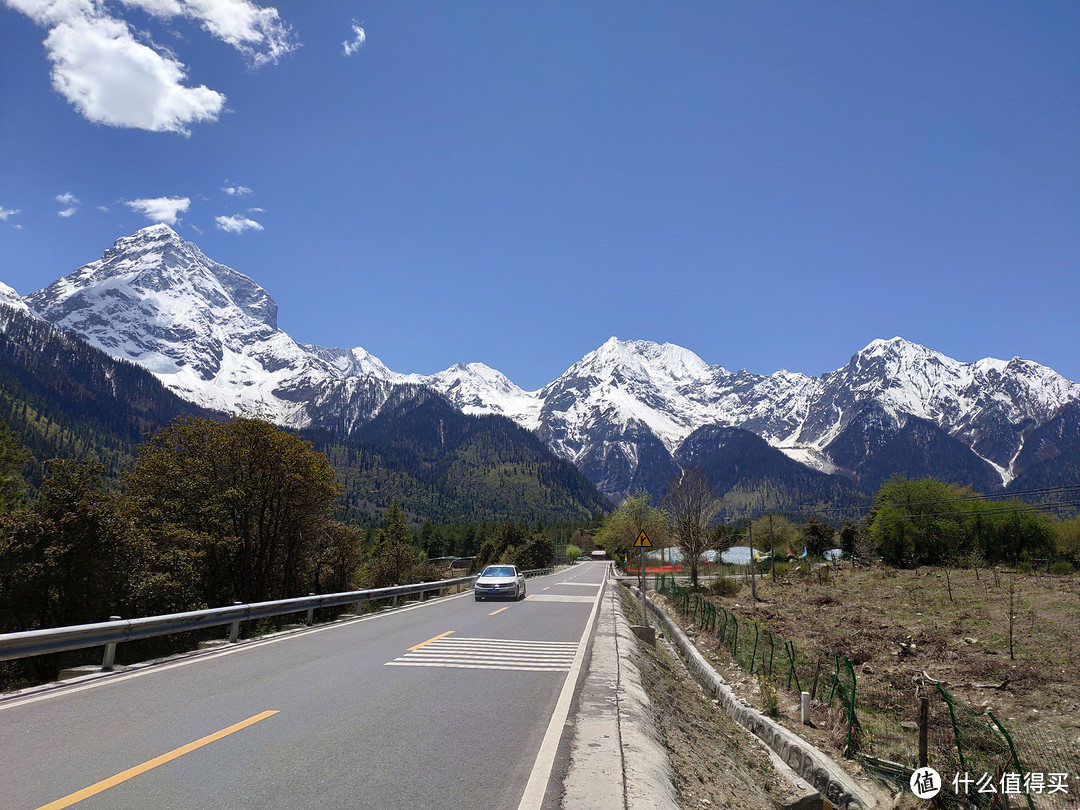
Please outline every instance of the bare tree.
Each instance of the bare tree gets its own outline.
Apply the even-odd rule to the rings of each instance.
[[[718,507],[716,496],[703,471],[697,467],[688,467],[670,481],[662,503],[671,526],[671,534],[689,567],[692,587],[698,587],[698,569],[702,553],[711,548],[713,544],[708,526]]]

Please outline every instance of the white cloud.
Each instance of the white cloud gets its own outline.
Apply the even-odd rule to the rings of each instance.
[[[343,54],[348,57],[358,52],[366,41],[366,34],[364,29],[359,23],[354,20],[351,25],[354,37],[351,41],[345,41],[342,43],[343,47]]]
[[[69,218],[75,214],[78,210],[79,198],[69,191],[62,194],[56,195],[55,200],[63,205],[68,207],[58,211],[58,216],[62,218]]]
[[[249,230],[255,230],[260,231],[264,229],[260,223],[240,215],[233,215],[229,216],[218,216],[215,220],[218,229],[228,232],[239,234]]]
[[[52,86],[90,121],[111,126],[189,134],[190,124],[216,120],[224,108],[225,95],[204,86],[184,86],[187,69],[169,50],[153,42],[148,35],[134,31],[127,21],[114,14],[115,0],[0,0],[50,30],[44,42],[52,68]],[[275,8],[261,8],[248,0],[120,0],[120,6],[141,9],[161,19],[182,17],[200,22],[205,30],[247,55],[255,66],[276,60],[296,47],[290,30],[280,19]]]
[[[20,209],[6,209],[4,206],[0,205],[0,221],[5,221],[11,217],[20,213]]]
[[[248,56],[256,66],[271,62],[277,62],[280,57],[296,49],[297,45],[291,28],[281,20],[278,12],[274,7],[263,8],[248,0],[120,0],[124,5],[141,9],[160,18],[184,17],[200,23],[205,30]]]
[[[231,196],[245,196],[253,193],[252,189],[244,186],[234,186],[228,185],[222,189],[225,193]]]
[[[171,225],[175,224],[179,214],[187,211],[190,204],[190,198],[184,197],[162,197],[160,198],[140,199],[129,201],[125,203],[131,209],[142,214],[155,223],[165,223]]]

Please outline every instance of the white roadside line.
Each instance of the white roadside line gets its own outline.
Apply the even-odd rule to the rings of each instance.
[[[607,578],[606,570],[594,603],[591,614],[580,639],[578,649],[570,670],[566,677],[555,708],[539,750],[533,769],[517,810],[540,810],[554,765],[557,752],[569,712],[578,677],[584,660],[587,639],[596,621]]]
[[[156,664],[151,661],[133,665],[133,670],[93,675],[93,680],[68,686],[47,684],[40,687],[46,691],[21,697],[5,698],[0,694],[0,711],[46,700],[75,694],[102,686],[119,683],[127,680],[198,663],[228,655],[244,652],[275,643],[291,640],[297,637],[347,627],[357,623],[381,619],[407,612],[433,606],[471,595],[471,589],[464,592],[363,616],[359,618],[335,622],[273,636],[269,638],[249,641],[222,649],[189,652],[179,654],[184,658],[172,662]],[[541,580],[553,575],[543,575],[534,579]]]
[[[0,711],[49,699],[75,694],[95,688],[203,662],[225,656],[245,652],[268,645],[292,640],[298,637],[352,626],[358,623],[382,619],[472,595],[470,590],[461,593],[363,616],[278,634],[268,638],[251,640],[224,648],[180,653],[181,660],[158,664],[147,662],[133,665],[134,670],[93,675],[94,680],[68,687],[45,685],[48,691],[22,698],[17,697],[0,703]]]

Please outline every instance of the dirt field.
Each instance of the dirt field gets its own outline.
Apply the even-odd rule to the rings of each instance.
[[[780,578],[774,583],[768,575],[757,580],[757,601],[752,600],[749,585],[744,582],[736,596],[712,599],[733,613],[760,622],[782,637],[847,654],[861,677],[900,689],[911,688],[924,673],[944,683],[951,693],[980,709],[989,708],[1006,723],[1031,725],[1058,736],[1076,739],[1080,733],[1080,577],[1020,575],[990,571],[927,569],[905,570],[840,566]],[[1011,652],[1010,656],[1010,590],[1012,601]]]

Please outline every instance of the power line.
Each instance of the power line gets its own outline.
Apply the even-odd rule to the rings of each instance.
[[[1080,485],[1067,485],[1069,486],[1051,487],[1011,492],[995,493],[988,495],[976,494],[936,500],[879,504],[873,508],[903,507],[977,501],[984,501],[990,503],[998,503],[997,498],[1014,498],[1018,496],[1048,494],[1062,492],[1080,492]]]

